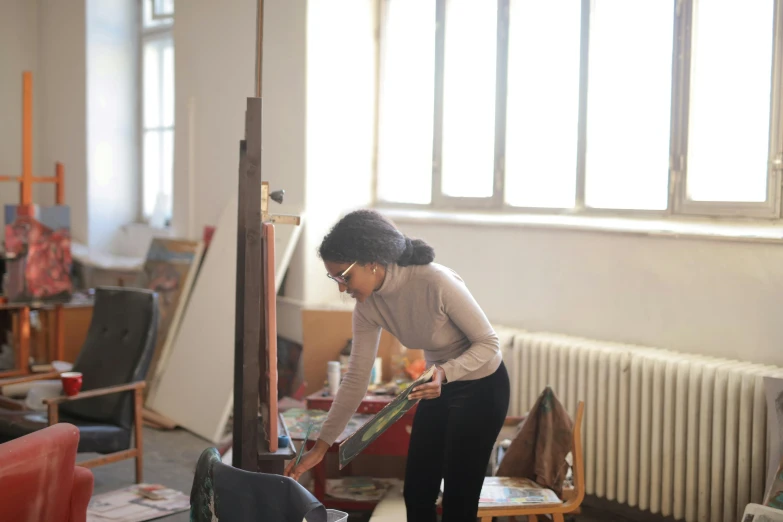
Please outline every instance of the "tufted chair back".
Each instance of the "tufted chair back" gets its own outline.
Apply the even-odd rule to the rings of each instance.
[[[93,315],[85,342],[74,364],[73,371],[83,373],[83,391],[145,380],[155,345],[159,313],[156,293],[145,289],[110,287],[100,287],[96,289]],[[60,412],[74,418],[93,422],[111,424],[130,430],[133,421],[132,392],[112,394],[63,403],[60,407]]]

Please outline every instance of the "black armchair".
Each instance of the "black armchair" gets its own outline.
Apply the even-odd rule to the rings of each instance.
[[[77,463],[81,466],[88,468],[132,458],[136,459],[136,483],[143,481],[143,424],[142,420],[143,390],[156,339],[159,313],[156,293],[148,290],[110,287],[98,287],[96,291],[93,315],[86,340],[74,364],[73,371],[83,373],[83,389],[74,396],[62,396],[45,400],[48,407],[48,416],[41,412],[0,408],[0,443],[11,440],[58,422],[68,422],[78,427],[80,432],[79,453],[99,453],[101,457]],[[31,381],[31,376],[0,381],[0,386]],[[38,378],[52,378],[52,374],[43,374]],[[135,444],[131,445],[131,430],[133,430]]]

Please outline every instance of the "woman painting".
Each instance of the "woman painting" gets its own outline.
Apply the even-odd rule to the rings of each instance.
[[[348,369],[314,447],[304,455],[298,466],[289,465],[286,474],[296,479],[323,459],[327,450],[341,433],[366,393],[382,330],[387,330],[405,346],[423,350],[428,367],[434,365],[435,371],[432,381],[419,386],[410,393],[410,399],[420,399],[414,419],[407,461],[404,494],[408,522],[436,522],[436,503],[443,478],[443,522],[475,521],[480,493],[491,452],[506,415],[509,401],[509,382],[495,331],[460,277],[450,269],[434,262],[434,250],[423,241],[407,238],[379,213],[371,210],[361,210],[345,215],[324,238],[319,251],[329,277],[337,283],[340,292],[346,292],[357,301],[353,313],[353,346]]]

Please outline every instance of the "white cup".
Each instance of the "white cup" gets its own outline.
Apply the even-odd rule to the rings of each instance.
[[[328,383],[330,395],[335,396],[338,390],[341,378],[341,374],[340,365],[339,361],[329,361],[327,371]]]

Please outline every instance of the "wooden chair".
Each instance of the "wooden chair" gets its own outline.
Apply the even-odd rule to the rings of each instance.
[[[144,289],[100,287],[96,291],[94,311],[87,338],[73,366],[73,371],[83,373],[83,389],[74,396],[61,396],[44,399],[49,413],[27,410],[22,402],[17,408],[0,408],[0,443],[10,441],[61,422],[70,423],[79,429],[78,453],[98,453],[99,457],[77,463],[80,467],[90,468],[127,459],[135,459],[137,484],[143,481],[143,430],[142,411],[145,380],[155,344],[159,314],[157,293]],[[15,379],[0,380],[0,387],[43,379],[57,378],[57,374],[48,373]]]
[[[542,504],[521,506],[517,505],[512,506],[508,505],[498,506],[486,504],[479,504],[478,516],[481,522],[492,522],[493,517],[510,517],[512,521],[516,516],[527,516],[529,522],[538,522],[538,515],[551,515],[553,522],[564,522],[564,514],[573,513],[578,510],[585,495],[583,455],[581,437],[581,426],[583,417],[584,401],[579,401],[573,431],[573,461],[572,472],[574,484],[573,493],[568,499],[559,503]]]

